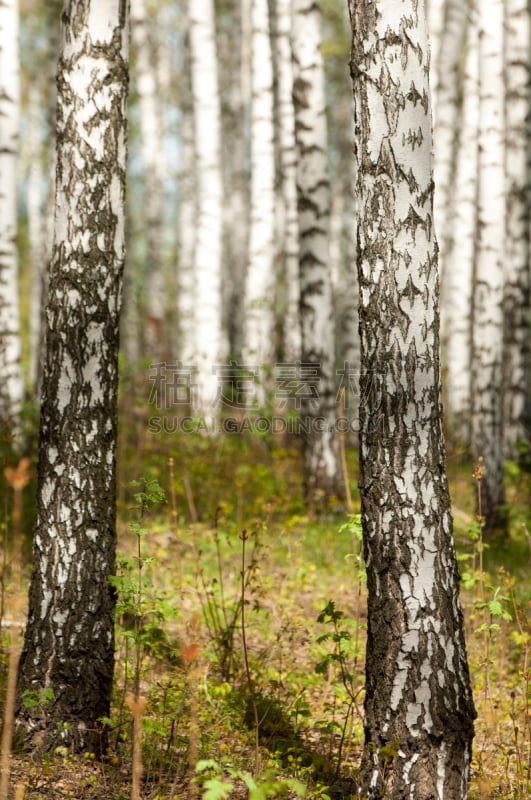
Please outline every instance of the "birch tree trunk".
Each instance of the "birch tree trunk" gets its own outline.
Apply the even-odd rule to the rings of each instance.
[[[441,35],[436,74],[437,117],[434,122],[433,132],[435,193],[434,194],[434,221],[439,244],[439,269],[441,277],[441,290],[444,296],[446,285],[445,273],[447,252],[451,246],[453,228],[450,222],[452,218],[452,204],[455,173],[455,144],[460,112],[459,102],[460,80],[459,72],[462,58],[464,33],[466,29],[466,4],[460,0],[446,0],[445,7],[444,27]]]
[[[463,84],[463,94],[467,101],[463,103],[461,133],[458,146],[453,214],[450,223],[453,230],[453,235],[446,257],[445,280],[441,312],[446,354],[444,403],[449,432],[455,442],[470,447],[471,439],[471,350],[472,322],[471,316],[473,276],[476,252],[478,169],[479,99],[478,49],[479,37],[476,3],[471,0],[467,27],[466,50]]]
[[[56,81],[60,42],[62,0],[48,0],[45,5],[46,49],[46,68],[44,72],[46,87],[43,93],[46,124],[44,168],[46,193],[42,224],[42,245],[34,237],[37,233],[37,222],[34,214],[32,221],[33,229],[30,234],[33,262],[31,310],[31,335],[35,343],[35,348],[31,353],[30,376],[35,400],[40,403],[43,364],[45,357],[45,312],[54,230],[55,183],[56,161],[56,108],[57,90]],[[38,179],[34,172],[30,179],[36,188]],[[36,202],[36,193],[32,190],[32,203]],[[37,211],[34,205],[32,213]]]
[[[165,280],[162,259],[163,214],[165,205],[165,194],[164,183],[166,175],[165,142],[165,133],[158,107],[158,97],[161,92],[157,82],[156,63],[156,53],[150,36],[149,23],[144,0],[131,0],[131,20],[132,44],[135,50],[136,84],[140,117],[140,131],[144,186],[144,215],[146,246],[147,278],[147,306],[146,335],[147,355],[154,363],[163,359],[165,350],[165,321],[166,313]]]
[[[222,99],[222,162],[224,194],[223,261],[223,329],[227,331],[230,353],[241,354],[243,342],[243,299],[242,287],[245,283],[248,249],[249,203],[249,132],[250,94],[249,77],[251,72],[249,43],[250,33],[250,12],[248,0],[232,0],[228,6],[223,26],[217,37],[220,69],[220,88],[225,90]]]
[[[284,290],[284,357],[287,362],[295,362],[301,359],[301,331],[299,305],[300,301],[299,258],[299,232],[297,202],[297,159],[295,133],[295,115],[293,101],[293,76],[291,34],[291,0],[276,0],[275,11],[275,20],[276,26],[274,38],[276,49],[277,101],[277,120],[280,173],[279,178],[280,211],[279,228],[279,252],[281,261]]]
[[[40,342],[39,352],[35,354],[36,364],[34,390],[34,396],[40,403],[42,380],[42,372],[45,359],[45,334],[46,326],[45,311],[47,302],[49,278],[54,236],[55,188],[57,151],[56,142],[57,78],[57,74],[60,46],[62,0],[47,0],[45,5],[46,19],[47,67],[46,71],[47,87],[45,95],[46,101],[46,165],[48,182],[46,202],[44,212],[44,248],[40,271],[39,286],[40,313],[38,323]]]
[[[362,378],[360,482],[364,544],[368,589],[368,634],[366,660],[365,745],[361,768],[360,797],[420,800],[467,797],[474,715],[458,590],[459,582],[445,469],[440,399],[439,332],[437,248],[433,224],[433,188],[430,99],[427,78],[428,53],[423,4],[410,0],[351,0],[352,44],[351,69],[355,103],[355,146],[358,174],[359,219],[358,224]]]
[[[197,185],[195,169],[196,160],[192,93],[190,79],[190,60],[189,35],[185,33],[182,50],[182,67],[180,119],[180,140],[181,144],[179,178],[178,254],[177,296],[178,338],[177,355],[184,365],[193,366],[195,357],[195,288],[194,256],[196,245],[197,195]]]
[[[472,361],[472,443],[474,459],[482,458],[485,472],[481,485],[482,506],[480,511],[485,518],[487,534],[496,529],[505,530],[507,521],[504,509],[502,412],[503,408],[502,362],[503,354],[503,270],[506,217],[504,151],[504,99],[505,91],[503,71],[503,0],[492,0],[487,4],[479,4],[479,78],[480,100],[478,184],[478,224],[473,314]]]
[[[351,175],[349,171],[348,184],[343,176],[338,175],[334,182],[332,194],[331,221],[330,258],[334,298],[333,305],[335,312],[335,349],[337,362],[343,369],[346,364],[351,368],[359,371],[360,352],[358,316],[358,308],[359,304],[356,247],[356,224],[357,216],[356,199],[353,197]],[[345,219],[347,215],[350,223],[345,231]],[[357,420],[357,404],[353,411]]]
[[[507,223],[504,292],[504,342],[503,365],[504,407],[504,457],[515,457],[518,443],[531,437],[531,388],[530,383],[531,347],[529,237],[531,192],[530,188],[531,174],[527,168],[526,144],[531,136],[531,125],[528,119],[531,104],[529,56],[530,26],[528,3],[524,0],[506,0],[506,57],[505,72],[507,87],[505,111],[506,121]]]
[[[430,70],[432,86],[436,85],[437,78],[436,73],[437,66],[439,62],[439,57],[444,27],[446,0],[426,0],[426,5],[427,27],[429,40],[430,60],[431,70]],[[432,114],[434,121],[436,121],[437,101],[436,93],[432,98]]]
[[[226,360],[227,346],[222,328],[222,295],[221,290],[222,270],[222,224],[223,218],[222,203],[220,101],[218,78],[213,0],[190,0],[188,7],[190,30],[190,46],[198,201],[197,210],[194,266],[195,278],[195,364],[198,370],[198,387],[201,409],[210,413],[217,394],[217,379],[212,367]]]
[[[0,424],[8,435],[16,427],[24,392],[21,364],[21,349],[18,280],[17,229],[18,146],[20,105],[20,86],[18,36],[19,26],[18,0],[7,0],[0,5]]]
[[[246,362],[267,370],[272,364],[275,349],[273,339],[276,278],[274,268],[275,246],[274,240],[275,222],[275,170],[273,104],[273,67],[270,34],[270,22],[267,0],[252,0],[251,17],[251,54],[252,60],[251,83],[251,186],[248,265],[245,286],[244,342],[243,355]],[[259,402],[265,402],[265,385],[259,393]]]
[[[330,232],[330,190],[327,162],[327,136],[323,62],[321,51],[321,18],[319,6],[311,0],[293,0],[293,39],[295,126],[297,150],[297,184],[299,223],[299,258],[301,337],[301,363],[315,365],[319,374],[318,398],[307,397],[302,413],[311,427],[304,437],[304,475],[305,493],[312,506],[319,495],[325,500],[341,495],[338,453],[339,438],[335,428],[337,416],[334,328],[329,246]]]
[[[108,578],[115,573],[115,462],[117,423],[118,333],[124,253],[124,202],[126,159],[126,105],[128,78],[128,4],[123,0],[68,0],[63,13],[64,34],[58,73],[57,160],[55,235],[47,309],[46,354],[40,428],[37,512],[28,620],[19,668],[17,728],[27,743],[52,752],[59,744],[75,751],[99,752],[105,740],[98,720],[109,715],[113,679],[114,643],[114,595]],[[24,692],[39,693],[50,688],[54,697],[44,706],[29,707],[24,702]]]
[[[41,341],[42,269],[47,260],[47,253],[42,200],[42,189],[44,182],[41,139],[42,111],[41,89],[35,75],[34,81],[30,87],[28,101],[28,139],[27,143],[29,166],[27,181],[27,208],[31,271],[31,283],[29,325],[29,382],[32,387],[36,387],[40,366],[39,364],[42,350]]]

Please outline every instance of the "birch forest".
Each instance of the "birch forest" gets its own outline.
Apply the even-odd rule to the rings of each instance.
[[[531,794],[531,9],[525,0],[0,0],[0,709],[1,713],[0,800],[204,800],[286,798],[290,800],[526,800]]]

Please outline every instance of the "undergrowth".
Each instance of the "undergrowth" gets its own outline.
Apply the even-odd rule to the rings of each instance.
[[[114,701],[110,718],[101,721],[108,731],[109,751],[104,762],[59,752],[40,765],[13,760],[14,786],[24,787],[20,797],[119,800],[128,798],[221,800],[225,798],[353,798],[363,744],[363,711],[366,591],[359,514],[335,508],[314,519],[307,515],[296,480],[300,455],[296,444],[236,439],[220,441],[192,436],[165,444],[144,440],[138,442],[132,435],[129,446],[139,448],[144,471],[131,475],[132,455],[124,450],[119,510],[119,558],[114,586],[118,594],[116,633],[117,654]],[[530,475],[513,470],[509,485],[513,519],[509,542],[487,544],[473,510],[473,485],[481,476],[467,463],[451,478],[470,667],[478,713],[472,770],[471,799],[523,800],[529,796],[531,748],[529,696],[531,648],[529,569],[520,557],[512,564],[513,552],[529,554],[529,514],[524,501]],[[3,627],[3,669],[7,676],[9,628]],[[73,785],[57,794],[57,785],[71,773]],[[355,476],[357,455],[350,451],[349,471]],[[8,597],[14,588],[6,572],[3,583]],[[466,481],[470,499],[461,491]]]

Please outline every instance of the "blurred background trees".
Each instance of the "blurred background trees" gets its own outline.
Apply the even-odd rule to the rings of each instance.
[[[353,113],[348,71],[349,30],[347,4],[339,0],[322,0],[315,24],[323,65],[301,78],[300,27],[306,4],[252,0],[204,0],[192,3],[163,0],[132,0],[132,36],[125,298],[121,341],[123,374],[128,378],[128,407],[137,413],[150,396],[150,365],[179,365],[193,376],[189,404],[165,411],[212,416],[221,399],[244,412],[252,404],[269,412],[304,409],[294,399],[301,382],[301,364],[308,360],[320,362],[319,391],[329,396],[326,414],[337,415],[338,370],[359,370],[357,325],[356,224],[352,146]],[[502,463],[528,449],[530,408],[529,230],[530,175],[529,9],[521,0],[486,3],[433,0],[427,5],[431,53],[430,80],[434,98],[435,224],[440,247],[445,428],[452,451],[484,459],[483,508],[491,526],[504,526]],[[22,401],[21,367],[27,399],[38,395],[42,339],[40,322],[48,272],[54,169],[55,72],[62,3],[21,0],[20,15],[13,2],[2,5],[2,79],[2,107],[17,106],[17,54],[11,33],[20,18],[20,125],[2,114],[2,197],[2,224],[2,420],[8,434]],[[301,87],[305,80],[311,93],[323,85],[325,115],[304,106]],[[291,397],[275,395],[277,365],[291,365]],[[319,228],[320,276],[307,270]],[[317,347],[308,337],[320,317],[328,322]],[[309,143],[310,127],[320,124],[321,144]],[[159,390],[168,377],[161,366],[154,377]],[[248,393],[234,390],[245,371]],[[320,187],[318,201],[302,186]],[[222,375],[228,376],[229,389],[219,388]],[[342,493],[338,485],[321,490]]]

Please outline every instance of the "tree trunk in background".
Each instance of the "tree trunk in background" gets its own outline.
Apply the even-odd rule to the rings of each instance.
[[[440,396],[437,245],[434,234],[430,103],[427,76],[428,53],[423,4],[410,0],[400,4],[400,14],[389,0],[351,0],[352,42],[351,70],[355,102],[355,145],[358,174],[359,217],[358,222],[362,382],[360,472],[362,518],[368,590],[368,632],[366,662],[365,745],[361,768],[360,797],[420,800],[466,799],[475,713],[469,679],[447,482],[445,472]]]
[[[227,345],[222,328],[222,296],[221,292],[222,246],[222,204],[220,96],[219,92],[213,0],[189,0],[190,46],[195,142],[197,193],[197,210],[194,264],[195,284],[194,323],[194,364],[198,370],[198,387],[200,408],[203,414],[212,414],[217,392],[218,379],[212,367],[226,362]]]
[[[37,509],[28,620],[19,668],[17,726],[27,743],[53,752],[59,744],[77,752],[99,752],[105,740],[98,720],[109,715],[113,681],[114,645],[114,595],[108,580],[115,572],[115,458],[117,427],[118,333],[124,253],[126,142],[126,106],[128,79],[128,18],[126,2],[100,4],[94,0],[72,0],[65,5],[63,43],[58,75],[56,226],[47,311],[47,340],[41,415]],[[43,710],[24,703],[24,692],[38,693],[50,688],[54,695]]]
[[[299,235],[297,201],[297,159],[295,135],[295,115],[293,101],[293,76],[291,34],[291,0],[275,0],[275,27],[274,38],[276,49],[277,101],[276,115],[278,132],[279,164],[279,206],[280,212],[277,216],[279,230],[278,249],[283,279],[284,301],[283,341],[284,345],[284,358],[286,362],[297,362],[301,357],[300,292],[299,269]]]
[[[434,223],[439,246],[439,270],[441,277],[441,292],[443,299],[446,289],[446,261],[453,234],[452,218],[455,176],[455,146],[459,117],[462,110],[459,105],[459,93],[461,88],[460,73],[462,58],[464,33],[466,29],[466,4],[461,0],[446,0],[445,7],[444,27],[441,36],[436,69],[435,94],[437,98],[437,113],[433,128],[434,170],[435,191],[434,196]]]
[[[360,344],[358,307],[359,301],[357,266],[357,204],[351,183],[351,175],[349,171],[346,177],[338,175],[335,180],[332,194],[330,255],[333,286],[333,296],[336,369],[338,392],[338,410],[342,419],[339,424],[348,436],[348,441],[358,447],[359,417]],[[345,229],[345,219],[348,215],[350,222],[349,229]]]
[[[427,26],[430,56],[430,68],[431,84],[432,88],[436,86],[437,77],[436,72],[438,64],[444,28],[446,4],[447,0],[426,0],[425,7],[426,5]],[[432,98],[432,114],[435,125],[437,120],[437,93],[433,91]]]
[[[502,364],[503,352],[503,268],[506,220],[504,151],[504,102],[505,88],[503,72],[503,0],[492,0],[487,4],[479,3],[479,87],[480,93],[478,187],[478,224],[473,313],[472,360],[472,443],[474,460],[483,457],[485,474],[481,484],[482,507],[481,512],[485,518],[487,534],[496,529],[505,530],[507,522],[504,510],[502,409],[503,405]]]
[[[529,53],[530,45],[530,24],[527,0],[507,0],[506,13],[506,114],[507,225],[505,266],[503,379],[504,393],[504,457],[516,457],[518,443],[531,437],[531,397],[529,381],[531,346],[530,292],[529,239],[530,227],[531,174],[527,168],[526,143],[531,135],[531,124],[527,119],[531,106]]]
[[[249,212],[249,163],[248,144],[250,105],[250,51],[249,47],[250,15],[249,3],[238,0],[231,0],[222,19],[223,23],[218,34],[218,46],[220,70],[220,87],[224,93],[222,97],[222,165],[224,188],[223,271],[222,291],[223,295],[223,328],[227,333],[230,353],[239,355],[242,350],[243,322],[243,291],[247,264]]]
[[[246,365],[261,367],[261,387],[259,391],[259,403],[264,404],[266,397],[267,369],[271,368],[275,351],[274,341],[276,276],[274,267],[275,247],[274,237],[275,225],[275,175],[273,101],[273,69],[268,4],[267,0],[252,0],[251,18],[252,22],[251,45],[252,68],[251,135],[251,188],[248,266],[245,287],[245,312],[243,357]]]
[[[304,477],[305,493],[311,508],[317,503],[342,495],[338,449],[339,438],[335,428],[337,416],[334,327],[329,245],[330,241],[330,190],[327,160],[327,129],[323,63],[321,51],[321,17],[319,7],[311,0],[296,0],[293,4],[293,43],[295,126],[297,150],[297,183],[299,226],[299,255],[301,342],[301,363],[315,365],[319,379],[315,398],[308,394],[302,408],[304,420],[311,423],[311,430],[304,433]]]
[[[165,342],[166,293],[162,256],[163,215],[165,206],[165,180],[167,167],[165,155],[166,135],[158,109],[158,98],[160,91],[157,81],[156,65],[157,53],[150,36],[149,23],[144,0],[131,0],[131,33],[135,56],[136,87],[138,96],[140,124],[141,151],[143,166],[144,196],[143,211],[143,230],[146,242],[147,316],[145,321],[146,355],[154,363],[163,360],[166,351]]]
[[[189,36],[186,32],[183,37],[180,103],[180,137],[181,147],[180,152],[179,189],[178,241],[177,304],[178,332],[177,357],[187,368],[194,364],[195,322],[195,285],[194,258],[196,243],[197,199],[197,184],[195,170],[196,159],[194,130],[193,105],[190,77],[190,59]]]
[[[357,213],[355,200],[350,182],[352,176],[349,171],[347,178],[339,174],[335,179],[332,192],[330,253],[331,270],[333,286],[335,318],[335,349],[337,363],[341,369],[346,363],[353,369],[359,371],[360,351],[358,316],[359,295],[358,290],[356,241]],[[345,230],[345,219],[348,215],[350,222],[349,228]],[[353,409],[355,418],[357,418],[357,406]]]
[[[461,129],[457,157],[453,214],[448,224],[453,230],[453,235],[446,257],[446,261],[441,313],[445,342],[445,370],[444,405],[449,433],[454,443],[469,447],[471,442],[471,347],[472,325],[471,312],[474,263],[476,254],[478,170],[479,96],[478,52],[479,38],[476,3],[471,0],[467,27],[466,56],[463,83],[463,94],[467,101],[463,103]]]
[[[429,68],[432,114],[433,123],[435,124],[436,120],[437,100],[438,65],[440,56],[441,42],[445,26],[445,19],[448,0],[424,0],[429,50]]]
[[[60,43],[62,0],[48,0],[45,4],[46,43],[47,61],[45,73],[46,79],[45,102],[46,124],[46,154],[44,160],[47,180],[46,184],[47,192],[44,211],[43,234],[44,238],[38,273],[34,273],[34,280],[40,284],[34,291],[34,303],[39,302],[38,318],[32,321],[35,327],[35,336],[38,335],[37,348],[32,355],[32,365],[29,372],[34,372],[33,389],[34,398],[40,403],[43,364],[45,359],[45,334],[46,324],[45,313],[54,231],[55,190],[56,164],[56,139],[57,71]]]
[[[137,372],[142,352],[143,340],[142,332],[143,328],[143,315],[140,308],[139,297],[139,277],[133,268],[134,261],[131,255],[133,248],[133,236],[132,232],[133,224],[130,204],[126,208],[126,243],[125,247],[127,264],[124,272],[122,308],[120,318],[120,350],[124,358],[126,370],[124,377],[128,370],[132,380],[130,385],[138,387],[140,382],[145,380],[144,374]],[[130,400],[136,401],[136,388]]]
[[[45,336],[46,324],[45,313],[54,235],[56,160],[57,153],[56,142],[57,78],[57,68],[59,56],[61,32],[61,16],[63,5],[62,0],[49,0],[45,3],[46,17],[47,64],[46,76],[47,80],[47,87],[45,95],[46,107],[46,148],[47,192],[44,214],[44,249],[40,272],[40,315],[38,323],[40,333],[40,351],[35,354],[36,368],[34,394],[39,403],[41,395],[42,373],[45,357]]]
[[[0,424],[3,436],[10,434],[17,426],[17,419],[21,409],[24,391],[21,363],[20,317],[19,309],[17,237],[18,147],[20,104],[20,86],[18,37],[19,25],[19,12],[17,0],[6,0],[0,6]]]
[[[47,254],[44,217],[42,203],[42,190],[44,183],[41,140],[42,108],[41,88],[37,76],[33,76],[33,80],[29,89],[28,104],[28,135],[27,144],[29,167],[27,179],[27,201],[28,233],[30,253],[31,275],[29,325],[29,382],[31,387],[36,387],[40,366],[42,348],[41,341],[41,321],[43,265],[47,263]]]

